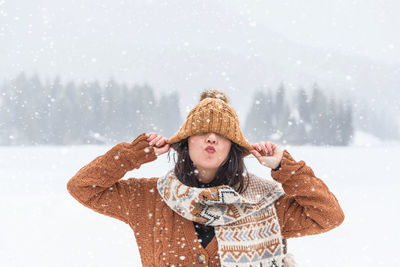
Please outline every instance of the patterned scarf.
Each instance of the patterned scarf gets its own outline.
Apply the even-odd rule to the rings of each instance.
[[[282,237],[274,203],[284,192],[280,184],[275,181],[268,181],[253,174],[249,173],[249,182],[248,187],[244,193],[240,194],[228,185],[205,188],[190,187],[180,182],[172,169],[167,172],[165,176],[158,179],[157,188],[161,197],[170,208],[186,219],[210,226],[214,226],[215,234],[217,240],[221,266],[226,267],[234,266],[239,267],[259,266],[266,267],[274,266],[278,267],[294,266],[293,260],[289,258],[292,254],[284,254]]]

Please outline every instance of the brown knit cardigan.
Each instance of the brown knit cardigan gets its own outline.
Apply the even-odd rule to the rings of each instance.
[[[125,142],[117,144],[103,155],[97,157],[78,171],[67,183],[67,188],[70,194],[83,205],[99,213],[113,217],[127,223],[133,230],[140,253],[143,266],[220,266],[217,252],[218,246],[215,236],[205,249],[198,240],[193,223],[174,212],[162,201],[156,187],[157,177],[145,178],[131,178],[122,180],[126,172],[137,169],[144,163],[152,161],[157,158],[153,147],[149,146],[145,132],[130,143]],[[275,171],[271,170],[272,178],[282,184],[285,194],[275,202],[276,209],[283,238],[291,238],[322,233],[330,230],[340,225],[344,219],[344,214],[336,198],[329,190],[323,181],[315,176],[311,168],[306,165],[304,161],[295,161],[286,149],[284,151],[280,169]]]

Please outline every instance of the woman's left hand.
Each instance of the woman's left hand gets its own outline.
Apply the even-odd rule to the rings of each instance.
[[[272,169],[278,167],[283,155],[283,151],[280,147],[275,144],[271,142],[262,142],[264,141],[255,144],[252,144],[252,147],[255,149],[250,151],[258,160],[261,164]]]

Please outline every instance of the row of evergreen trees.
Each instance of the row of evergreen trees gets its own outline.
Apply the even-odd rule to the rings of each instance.
[[[103,88],[96,82],[76,84],[72,81],[63,86],[58,77],[42,84],[36,74],[29,79],[22,73],[14,79],[0,86],[0,145],[68,144],[111,143],[130,141],[140,133],[153,131],[165,136],[171,136],[178,130],[182,123],[179,105],[179,96],[176,92],[161,95],[159,99],[155,99],[153,89],[146,84],[142,86],[136,85],[130,88],[124,84],[119,84],[111,79]],[[272,140],[278,143],[324,145],[347,145],[353,136],[352,113],[351,106],[332,99],[328,100],[316,84],[309,99],[304,90],[300,90],[292,101],[285,96],[285,89],[282,84],[276,92],[259,90],[254,96],[243,130],[246,137],[252,142],[264,140]]]
[[[247,116],[244,130],[249,140],[274,140],[284,143],[299,145],[307,144],[314,145],[348,145],[354,134],[352,106],[349,103],[345,104],[342,100],[328,99],[319,88],[317,84],[313,84],[312,95],[309,97],[303,88],[297,90],[292,99],[288,99],[285,92],[285,88],[282,83],[275,93],[270,90],[258,90],[253,97],[251,108]]]
[[[142,86],[136,85],[132,88],[128,88],[125,84],[118,84],[112,79],[102,88],[97,82],[77,84],[70,82],[63,86],[58,76],[52,81],[42,85],[36,74],[29,79],[22,73],[10,82],[3,84],[0,89],[0,145],[8,145],[61,144],[113,143],[123,141],[132,141],[134,137],[141,133],[154,131],[164,135],[171,135],[181,124],[178,93],[174,92],[168,95],[164,94],[158,99],[154,98],[153,89],[146,84]],[[168,118],[178,118],[176,121]]]

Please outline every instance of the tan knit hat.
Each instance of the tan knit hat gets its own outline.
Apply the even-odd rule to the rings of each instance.
[[[167,141],[175,151],[175,143],[195,134],[201,133],[212,132],[217,133],[231,140],[245,149],[244,157],[250,154],[250,150],[254,149],[248,142],[241,131],[238,117],[233,107],[229,105],[228,99],[225,93],[212,89],[206,89],[201,94],[200,101],[188,114],[184,123],[179,130],[170,138]]]

